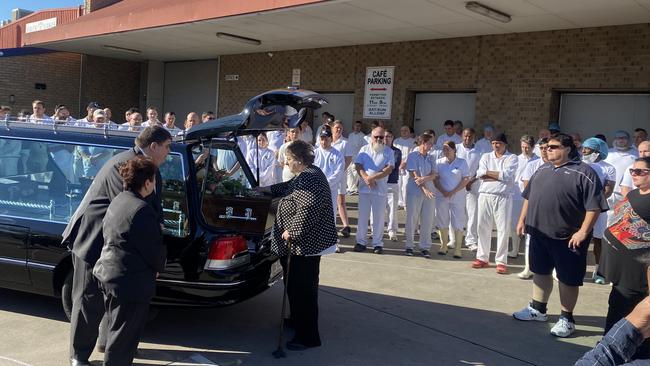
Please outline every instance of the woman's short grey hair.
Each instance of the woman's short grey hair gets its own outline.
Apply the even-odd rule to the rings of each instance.
[[[533,136],[529,135],[524,135],[520,138],[520,142],[523,142],[529,145],[531,148],[535,146],[535,139]]]
[[[306,166],[313,164],[314,160],[314,149],[312,145],[301,140],[297,140],[290,143],[287,147],[286,153],[299,162]]]

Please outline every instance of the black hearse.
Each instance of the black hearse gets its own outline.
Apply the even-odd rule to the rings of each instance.
[[[160,168],[163,180],[164,229],[168,255],[167,267],[157,280],[157,294],[152,304],[179,306],[219,306],[237,303],[260,293],[281,277],[281,269],[276,257],[270,253],[270,231],[273,224],[277,201],[257,194],[252,189],[257,183],[238,146],[243,135],[258,133],[263,130],[297,126],[310,112],[326,102],[319,94],[305,90],[279,89],[252,98],[241,113],[196,126],[183,135],[175,137],[167,160]],[[115,154],[132,147],[137,132],[116,130],[109,127],[36,124],[6,119],[0,121],[0,287],[60,297],[67,315],[71,308],[71,262],[69,250],[61,244],[61,234],[102,164]]]

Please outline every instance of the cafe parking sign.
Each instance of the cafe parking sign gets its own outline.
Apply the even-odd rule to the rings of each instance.
[[[366,70],[363,118],[372,119],[391,119],[392,94],[394,79],[394,66],[384,66],[382,67],[367,67]]]

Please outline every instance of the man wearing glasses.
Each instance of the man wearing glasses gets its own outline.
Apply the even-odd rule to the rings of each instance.
[[[551,334],[558,337],[569,337],[575,330],[575,321],[572,314],[578,298],[579,290],[586,272],[586,258],[594,226],[600,213],[608,210],[601,182],[596,172],[588,165],[577,159],[578,153],[571,137],[561,133],[550,139],[546,147],[547,151],[548,163],[543,164],[531,178],[523,193],[524,201],[517,228],[517,235],[530,234],[530,268],[533,273],[533,294],[531,302],[523,309],[512,314],[515,319],[525,321],[547,321],[547,304],[553,288],[553,280],[552,273],[555,268],[558,278],[561,309],[561,315],[558,321],[551,329]]]
[[[367,242],[366,237],[370,213],[372,210],[373,220],[372,242],[374,254],[383,254],[383,245],[382,241],[388,191],[388,177],[394,166],[394,154],[391,148],[385,145],[384,141],[385,129],[376,126],[371,132],[371,143],[362,147],[355,160],[355,167],[360,177],[359,186],[359,207],[355,251],[362,252],[366,250]]]

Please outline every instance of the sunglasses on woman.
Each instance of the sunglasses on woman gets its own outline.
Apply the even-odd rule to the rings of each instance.
[[[649,174],[650,173],[650,169],[638,169],[630,168],[629,171],[631,176],[645,176]]]

